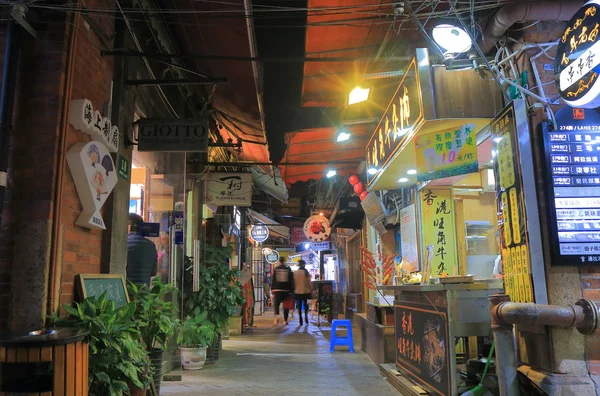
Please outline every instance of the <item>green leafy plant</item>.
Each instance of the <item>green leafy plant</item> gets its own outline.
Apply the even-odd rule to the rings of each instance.
[[[129,282],[128,289],[129,295],[136,308],[133,319],[141,334],[143,340],[148,350],[157,349],[165,350],[169,337],[174,335],[179,325],[176,306],[169,300],[172,296],[177,294],[177,288],[172,284],[163,284],[159,278],[155,278],[151,287],[144,285],[136,285]]]
[[[128,383],[147,390],[150,386],[153,371],[147,352],[139,331],[136,327],[131,325],[136,309],[135,303],[131,302],[123,307],[115,308],[114,302],[107,299],[105,293],[98,297],[90,297],[79,303],[75,303],[74,306],[64,305],[63,309],[71,317],[65,318],[54,317],[55,325],[61,327],[70,327],[89,334],[89,346],[90,350],[89,365],[89,394],[95,396],[118,396],[130,394]]]
[[[186,317],[180,330],[177,340],[181,347],[187,348],[208,347],[212,342],[216,335],[215,325],[207,319],[207,312],[201,312],[197,307],[192,315]]]
[[[205,312],[209,321],[214,324],[218,333],[227,324],[231,316],[238,310],[240,305],[244,303],[241,284],[237,280],[240,274],[237,269],[229,269],[227,261],[231,256],[232,246],[222,247],[206,246],[206,254],[205,265],[200,267],[198,273],[200,288],[199,292],[191,292],[188,288],[184,300],[184,312],[186,316],[193,316],[197,309],[201,312]],[[191,279],[191,266],[186,268]]]

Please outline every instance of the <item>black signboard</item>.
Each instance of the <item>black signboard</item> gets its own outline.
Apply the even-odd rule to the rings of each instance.
[[[332,312],[333,292],[333,281],[319,281],[318,284],[318,290],[319,314],[329,314]]]
[[[600,104],[599,95],[600,51],[600,0],[593,0],[588,2],[573,15],[559,41],[555,57],[555,80],[559,93],[570,106],[576,107],[595,108]]]
[[[429,304],[424,304],[408,302],[395,303],[396,365],[402,369],[420,385],[434,394],[443,396],[452,394],[450,343],[455,341],[449,339],[447,308],[442,306],[433,306]]]
[[[513,302],[534,302],[534,296],[531,275],[529,237],[525,205],[522,170],[521,171],[517,123],[514,103],[510,103],[490,124],[493,143],[493,149],[496,157],[495,166],[497,215],[498,219],[498,235],[500,242],[505,287],[506,293],[510,295]]]
[[[543,125],[543,138],[545,147],[546,167],[546,193],[553,265],[565,265],[600,264],[600,113],[596,110],[589,110],[566,107],[556,113],[557,130],[551,129],[550,125]]]
[[[141,236],[146,237],[159,237],[160,235],[160,223],[142,223],[140,230],[140,232]]]
[[[367,173],[368,186],[381,174],[393,156],[412,141],[412,133],[423,120],[423,107],[417,69],[416,58],[414,58],[405,71],[404,76],[366,147],[367,169],[374,168],[377,172],[373,174]]]

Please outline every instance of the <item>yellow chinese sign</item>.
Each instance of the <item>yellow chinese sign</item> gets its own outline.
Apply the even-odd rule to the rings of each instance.
[[[422,223],[423,249],[426,250],[428,245],[433,245],[433,253],[431,271],[433,277],[438,276],[443,277],[458,274],[458,267],[456,249],[456,242],[454,208],[450,189],[427,189],[420,192]]]
[[[499,219],[498,223],[503,267],[505,292],[516,302],[534,302],[528,241],[528,237],[522,183],[519,177],[518,149],[517,145],[514,107],[510,106],[491,123],[491,130],[494,141],[494,149],[497,154],[496,164],[497,200]]]
[[[478,163],[476,137],[476,133],[474,129],[473,123],[443,131],[426,134],[415,138],[416,162],[419,181],[425,181],[465,174],[478,172]]]

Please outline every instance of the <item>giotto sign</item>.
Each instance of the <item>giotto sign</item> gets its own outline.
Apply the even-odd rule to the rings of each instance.
[[[178,120],[180,119],[167,120],[141,119],[138,123],[138,151],[145,151],[193,152],[207,152],[208,142],[208,124],[206,120]]]

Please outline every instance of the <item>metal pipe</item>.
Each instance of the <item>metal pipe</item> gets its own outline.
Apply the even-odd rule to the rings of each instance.
[[[532,20],[547,21],[567,21],[586,3],[583,1],[564,1],[515,2],[508,4],[500,9],[491,19],[485,29],[480,47],[484,53],[488,52],[513,24]]]
[[[10,136],[12,129],[12,121],[16,81],[18,56],[18,26],[12,21],[7,24],[5,44],[4,64],[2,76],[2,86],[0,94],[0,225],[2,222],[5,193],[7,186],[7,176]]]
[[[489,297],[490,305],[490,317],[491,327],[496,345],[496,355],[500,393],[501,396],[519,396],[519,389],[517,375],[518,364],[513,326],[515,324],[530,326],[542,325],[569,328],[574,327],[583,334],[589,335],[595,332],[598,326],[598,307],[592,301],[581,299],[573,305],[566,306],[546,305],[530,303],[516,303],[510,302],[510,297],[505,294],[495,294]]]

